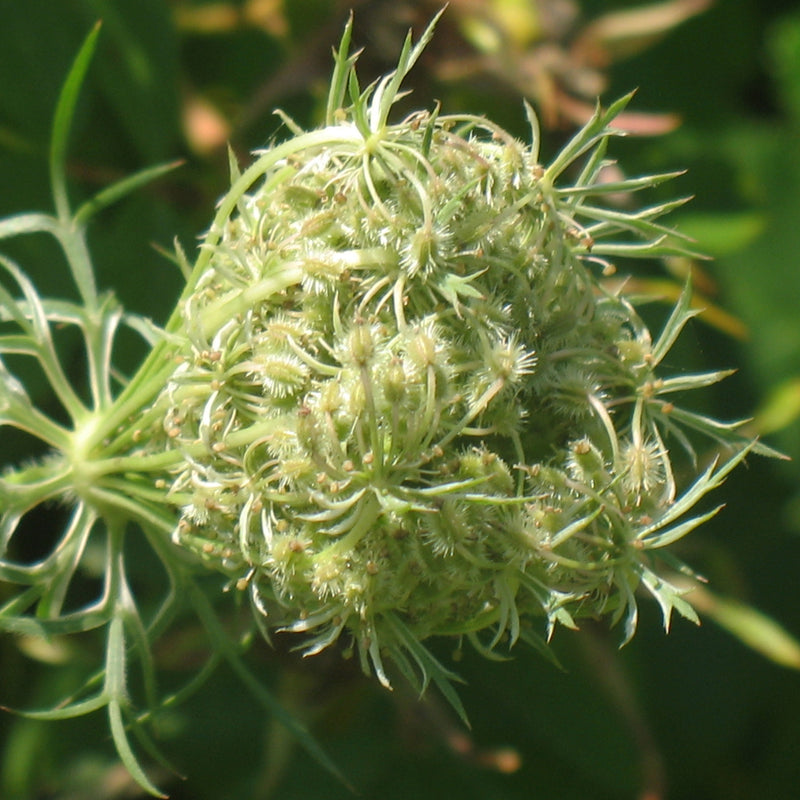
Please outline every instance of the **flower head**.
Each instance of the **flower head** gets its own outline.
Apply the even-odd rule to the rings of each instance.
[[[211,244],[205,270],[184,306],[186,331],[198,330],[222,355],[213,366],[189,340],[164,391],[167,420],[183,420],[174,447],[205,443],[204,455],[187,458],[172,480],[177,503],[189,487],[235,487],[224,522],[193,494],[182,510],[175,538],[248,587],[271,626],[308,635],[307,652],[316,652],[340,639],[355,642],[363,662],[387,682],[383,660],[389,654],[403,667],[417,642],[433,635],[467,635],[483,648],[519,636],[519,627],[544,616],[547,627],[609,612],[635,621],[634,589],[651,574],[643,555],[654,520],[670,518],[675,496],[664,435],[672,426],[651,391],[654,358],[631,358],[633,346],[653,347],[645,327],[628,301],[604,290],[597,262],[629,249],[649,255],[682,246],[645,211],[630,215],[595,204],[604,187],[596,181],[613,117],[625,103],[600,111],[548,168],[541,165],[535,143],[528,147],[483,118],[419,112],[394,125],[386,119],[401,80],[430,33],[415,47],[406,46],[397,71],[344,105],[343,85],[353,85],[353,61],[339,51],[326,128],[297,136],[260,156],[258,177],[237,193],[235,206]],[[561,185],[567,166],[588,150],[588,162],[575,185]],[[614,238],[631,228],[645,235],[639,244],[622,244]]]

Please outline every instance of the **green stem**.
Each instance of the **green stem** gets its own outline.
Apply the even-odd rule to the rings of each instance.
[[[263,301],[293,285],[299,283],[303,275],[302,264],[298,262],[291,262],[282,265],[281,271],[274,275],[267,275],[255,284],[222,299],[219,303],[212,305],[205,309],[200,325],[205,336],[216,333],[223,324],[238,317]]]
[[[167,534],[171,534],[175,525],[175,517],[170,513],[165,513],[160,509],[149,507],[140,500],[133,499],[115,490],[98,487],[92,490],[91,496],[88,500],[96,509],[102,509],[103,516],[107,519],[113,516],[112,509],[120,513],[122,517],[128,520],[134,520],[144,527],[148,526]],[[127,492],[129,487],[125,484],[124,488]]]
[[[111,457],[98,460],[92,467],[92,474],[97,477],[105,475],[129,472],[138,474],[164,471],[184,461],[187,454],[200,456],[207,450],[207,446],[202,442],[198,442],[193,445],[189,445],[153,453]]]

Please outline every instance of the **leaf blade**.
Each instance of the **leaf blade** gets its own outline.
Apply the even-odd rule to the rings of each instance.
[[[57,104],[53,122],[50,150],[50,176],[57,216],[63,223],[70,219],[69,201],[66,185],[66,155],[70,130],[79,93],[95,50],[101,26],[99,21],[94,26],[84,41],[74,61],[62,88]]]

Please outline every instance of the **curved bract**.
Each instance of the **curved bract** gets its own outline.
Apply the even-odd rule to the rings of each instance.
[[[224,657],[265,704],[324,762],[326,756],[243,666],[241,640],[228,633],[214,609],[224,595],[251,598],[254,629],[297,633],[308,656],[336,644],[389,686],[390,663],[422,689],[433,680],[463,715],[449,672],[427,650],[423,641],[436,636],[468,637],[486,655],[521,638],[541,646],[558,622],[572,628],[587,616],[623,621],[625,641],[635,633],[639,586],[659,602],[667,626],[673,609],[692,619],[694,611],[658,567],[661,551],[715,513],[691,510],[754,447],[727,425],[675,405],[675,394],[714,383],[728,373],[661,375],[661,363],[692,312],[688,289],[655,339],[628,299],[603,284],[617,260],[685,252],[686,243],[659,219],[682,201],[624,211],[604,199],[649,188],[672,175],[602,181],[613,121],[629,97],[597,113],[548,165],[539,156],[536,117],[528,107],[532,141],[523,143],[484,118],[427,111],[389,122],[403,80],[431,36],[432,25],[415,46],[408,38],[395,71],[362,92],[356,76],[348,26],[336,58],[324,126],[305,133],[287,119],[291,138],[260,153],[242,174],[237,168],[165,330],[125,313],[111,296],[97,295],[83,229],[93,213],[165,168],[125,180],[72,213],[62,174],[68,122],[96,34],[89,38],[69,78],[56,117],[52,163],[57,215],[29,214],[0,222],[0,237],[42,232],[55,236],[68,259],[82,302],[42,300],[17,264],[1,260],[10,288],[0,287],[0,354],[35,359],[70,422],[60,424],[35,407],[20,380],[0,361],[0,422],[39,438],[49,452],[40,462],[12,467],[0,478],[0,581],[19,587],[0,611],[0,628],[14,633],[47,637],[98,629],[106,632],[105,662],[72,702],[37,715],[57,719],[106,707],[116,747],[138,782],[155,793],[128,745],[126,726],[139,720],[125,682],[127,663],[138,659],[150,711],[188,695]],[[206,629],[213,655],[198,679],[170,699],[158,699],[151,646],[189,608]],[[54,500],[72,509],[50,553],[31,565],[14,556],[29,512]],[[145,615],[128,578],[126,536],[143,535],[163,567],[163,598]],[[115,333],[124,322],[142,334],[153,349],[137,373],[119,389],[111,361]],[[697,432],[731,448],[683,487],[675,479],[670,446],[689,452]],[[88,363],[89,401],[70,384],[53,339],[65,325],[80,331]],[[102,539],[105,554],[102,594],[77,610],[66,602],[72,584],[90,563],[91,542]],[[224,582],[202,583],[206,565],[224,574]]]

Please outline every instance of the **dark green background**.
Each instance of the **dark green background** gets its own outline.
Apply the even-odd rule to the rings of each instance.
[[[670,800],[741,800],[800,797],[800,675],[767,661],[709,623],[697,630],[681,619],[665,638],[656,609],[647,607],[635,642],[617,653],[615,632],[558,633],[555,644],[564,673],[520,646],[509,663],[488,663],[468,654],[457,669],[469,681],[462,692],[476,748],[514,747],[523,767],[508,776],[454,754],[445,741],[454,723],[445,707],[422,708],[400,690],[391,696],[324,658],[315,664],[258,647],[252,662],[288,705],[309,720],[322,743],[364,798],[611,800],[640,797],[642,757],[620,693],[634,705],[665,771]],[[332,47],[346,18],[345,4],[322,0],[285,0],[287,30],[270,34],[253,26],[201,33],[176,26],[177,10],[211,4],[157,0],[0,0],[0,214],[50,208],[47,172],[48,129],[61,83],[81,42],[96,18],[105,20],[100,45],[79,105],[70,155],[73,197],[85,197],[116,178],[156,162],[185,157],[181,170],[99,216],[89,233],[100,282],[136,311],[163,322],[180,290],[180,275],[151,245],[169,248],[175,235],[190,252],[226,183],[226,153],[196,154],[186,145],[179,106],[188,89],[201,92],[233,118],[251,114],[232,138],[238,153],[260,146],[278,132],[278,122],[254,98],[279,104],[305,125],[315,124]],[[676,219],[715,260],[704,266],[719,290],[714,301],[745,324],[749,336],[737,340],[701,320],[691,323],[672,361],[706,369],[738,366],[737,374],[706,394],[707,407],[722,418],[745,418],[779,395],[797,403],[800,375],[800,10],[794,2],[721,0],[640,54],[610,66],[607,100],[638,86],[635,109],[679,113],[684,123],[668,136],[615,143],[614,152],[628,172],[690,169],[670,191],[697,196]],[[719,492],[728,508],[687,542],[681,555],[708,575],[715,590],[751,603],[799,634],[800,424],[791,409],[767,440],[794,458],[792,462],[751,459]],[[156,782],[184,798],[342,798],[355,796],[286,739],[224,669],[191,703],[169,714],[159,729],[163,750],[187,780],[156,772]],[[102,717],[52,724],[0,717],[0,798],[112,798],[115,763]],[[521,101],[487,80],[445,84],[435,79],[437,41],[411,78],[419,105],[442,99],[447,111],[463,106],[525,132]],[[0,642],[0,704],[36,707],[70,682],[69,670],[36,665],[7,641]],[[391,43],[402,41],[403,12],[422,3],[357,2],[357,42],[368,47],[364,69],[379,71],[392,63]],[[63,263],[47,244],[33,238],[5,246],[47,294],[71,293]],[[170,642],[165,681],[176,680],[192,665],[191,643]],[[0,463],[16,461],[24,442],[2,433]],[[596,0],[582,4],[587,17],[637,4]],[[119,356],[129,370],[141,354],[134,349]],[[550,154],[566,131],[547,134]]]

